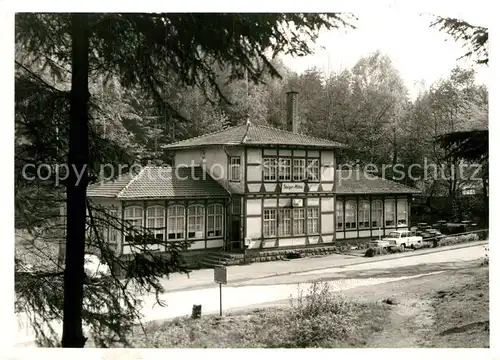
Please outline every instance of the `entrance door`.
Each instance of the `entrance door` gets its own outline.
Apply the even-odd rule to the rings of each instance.
[[[241,245],[241,238],[240,233],[241,235],[240,224],[240,218],[232,220],[232,225],[231,230],[232,228],[231,235],[231,250],[239,250],[242,248]]]

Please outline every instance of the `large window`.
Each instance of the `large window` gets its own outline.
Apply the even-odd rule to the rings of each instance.
[[[293,180],[296,181],[304,181],[306,178],[306,174],[305,167],[306,163],[305,159],[293,159]]]
[[[296,235],[301,235],[305,234],[305,209],[303,208],[294,208],[293,211],[293,234]]]
[[[292,234],[292,209],[283,208],[282,209],[278,209],[278,235],[281,236],[288,236]]]
[[[204,228],[205,218],[204,207],[201,205],[190,205],[188,208],[188,239],[197,239],[204,238]]]
[[[207,207],[207,238],[219,237],[223,237],[223,206],[220,204],[212,204]]]
[[[313,207],[315,208],[308,208],[307,211],[307,230],[308,234],[318,234],[319,232],[319,208]]]
[[[385,201],[385,225],[386,227],[395,226],[395,204],[394,199],[389,199]]]
[[[240,180],[241,157],[230,157],[230,181],[237,182],[241,181]]]
[[[291,181],[292,179],[295,181],[303,181],[307,179],[314,182],[320,180],[320,168],[319,159],[308,159],[308,160],[300,158],[296,159],[288,158],[282,158],[268,157],[263,159],[263,177],[264,181]]]
[[[132,206],[125,208],[124,216],[124,220],[126,221],[128,227],[127,230],[128,230],[124,240],[127,242],[134,242],[136,237],[142,233],[143,223],[143,208],[136,206]]]
[[[307,164],[308,181],[319,181],[319,159],[308,159]]]
[[[405,199],[398,199],[397,204],[397,222],[398,226],[403,225],[407,225],[407,200]]]
[[[277,177],[277,159],[275,158],[264,158],[263,161],[263,167],[264,165],[263,173],[264,171],[263,177],[264,181],[276,181]]]
[[[264,209],[263,231],[264,238],[265,237],[271,237],[276,236],[276,209]]]
[[[383,223],[383,210],[382,201],[378,200],[373,200],[372,203],[371,217],[372,227],[374,228],[378,228],[383,226],[382,221]]]
[[[149,233],[153,235],[154,239],[162,241],[164,240],[164,234],[165,220],[164,207],[160,206],[152,206],[147,208],[146,213],[146,227],[149,231]]]
[[[292,171],[291,164],[291,159],[287,158],[280,158],[279,161],[279,177],[278,177],[280,181],[290,181],[291,179],[291,169]]]
[[[344,216],[343,205],[343,201],[337,201],[336,204],[336,215],[337,229],[341,229],[340,230],[344,228]]]
[[[359,228],[369,228],[370,226],[370,218],[369,220],[370,212],[370,203],[364,200],[359,202],[358,215],[358,224]]]
[[[346,201],[345,206],[345,228],[348,229],[355,229],[356,227],[356,202],[352,200],[348,201]]]
[[[167,227],[167,239],[171,240],[185,239],[185,210],[184,206],[178,205],[168,206]]]

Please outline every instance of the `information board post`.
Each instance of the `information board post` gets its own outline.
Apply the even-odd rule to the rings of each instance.
[[[220,316],[222,316],[222,284],[226,285],[227,283],[227,270],[225,266],[215,266],[214,269],[214,281],[219,284],[220,304]]]

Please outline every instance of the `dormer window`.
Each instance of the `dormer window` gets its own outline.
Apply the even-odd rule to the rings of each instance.
[[[237,182],[239,182],[241,178],[241,171],[240,173],[241,165],[241,158],[239,157],[230,157],[229,162],[230,166],[229,167],[229,175],[230,181]]]

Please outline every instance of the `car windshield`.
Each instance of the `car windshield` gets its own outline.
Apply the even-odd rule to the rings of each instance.
[[[389,235],[390,238],[398,238],[400,237],[400,233],[396,232],[390,232]]]

